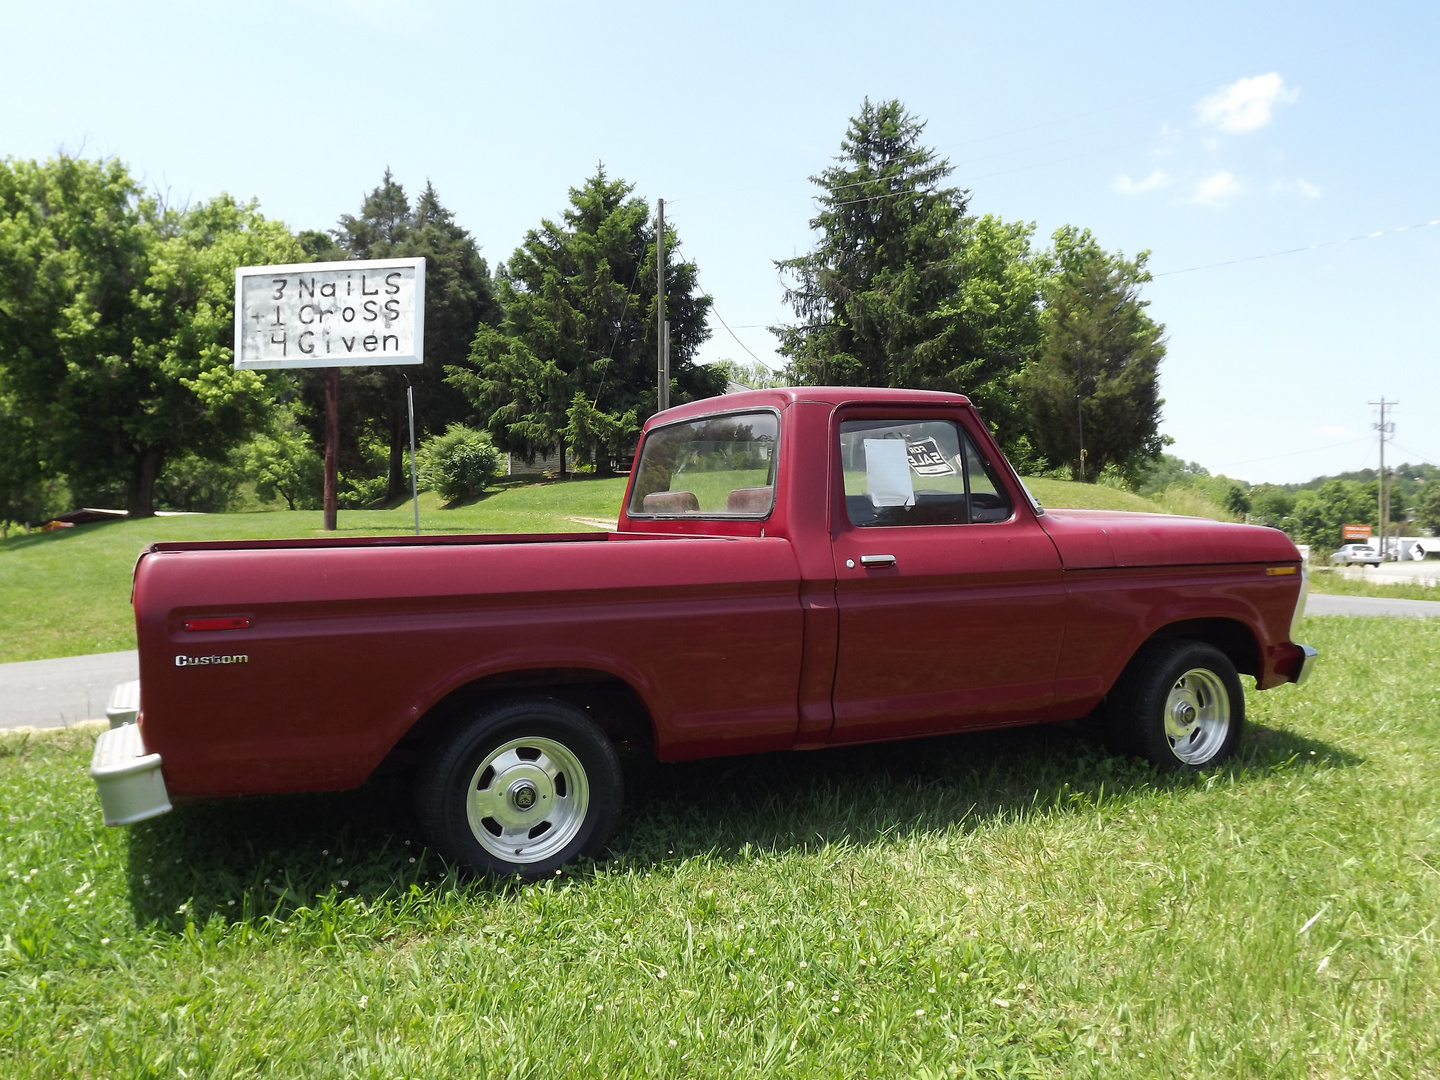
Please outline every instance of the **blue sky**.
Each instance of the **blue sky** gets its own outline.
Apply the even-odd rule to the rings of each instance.
[[[1041,239],[1066,222],[1091,228],[1108,249],[1151,250],[1151,313],[1168,327],[1164,429],[1180,456],[1252,481],[1291,481],[1377,463],[1373,400],[1399,400],[1388,461],[1440,461],[1440,347],[1436,343],[1440,221],[1440,66],[1434,61],[1440,10],[1435,4],[740,4],[471,4],[442,2],[21,4],[0,0],[6,73],[0,92],[0,155],[43,159],[59,150],[117,157],[178,203],[230,191],[297,228],[328,228],[374,187],[387,164],[412,192],[431,180],[494,265],[601,162],[650,201],[659,196],[734,338],[716,321],[704,357],[775,358],[767,326],[790,318],[772,262],[811,247],[812,175],[827,165],[861,100],[897,97],[928,124],[925,140],[951,161],[975,211],[1034,222]],[[1300,247],[1301,253],[1230,262]]]

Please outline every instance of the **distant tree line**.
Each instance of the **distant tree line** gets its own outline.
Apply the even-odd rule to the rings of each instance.
[[[1140,472],[1134,489],[1146,496],[1162,496],[1180,489],[1195,492],[1240,520],[1281,529],[1298,542],[1310,545],[1318,553],[1328,553],[1343,544],[1342,527],[1347,524],[1366,525],[1378,531],[1378,470],[1370,469],[1319,477],[1302,484],[1252,484],[1221,475],[1212,475],[1196,462],[1185,462],[1171,454],[1163,454]],[[1440,466],[1403,463],[1389,472],[1391,536],[1424,533],[1440,536]]]

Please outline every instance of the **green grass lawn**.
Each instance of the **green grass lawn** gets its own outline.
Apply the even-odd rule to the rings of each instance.
[[[91,524],[44,534],[14,535],[0,545],[0,663],[135,648],[133,616],[129,603],[129,579],[139,552],[150,543],[162,541],[325,536],[320,511],[272,512],[180,516]],[[615,520],[625,484],[624,477],[505,486],[478,501],[453,509],[442,509],[434,493],[421,494],[421,530],[427,533],[590,531],[601,527],[594,522]],[[413,507],[408,501],[392,510],[340,511],[338,535],[396,534],[413,532]]]
[[[1151,501],[1128,491],[1097,484],[1084,484],[1041,477],[1024,477],[1024,483],[1042,506],[1058,509],[1063,508],[1157,512],[1159,508]]]
[[[325,536],[319,511],[273,512],[179,516],[94,524],[42,534],[14,535],[0,545],[0,663],[131,649],[135,648],[133,617],[129,603],[130,575],[139,552],[151,542],[165,541]],[[421,494],[421,530],[426,533],[589,531],[615,521],[624,492],[626,477],[521,484],[508,483],[475,502],[446,510],[432,493]],[[1032,490],[1047,506],[1156,511],[1161,507],[1136,495],[1108,487],[1044,479],[1028,479]],[[413,530],[413,509],[408,501],[390,510],[340,511],[339,535],[407,534]]]
[[[661,766],[629,761],[626,821],[605,859],[527,887],[457,880],[423,848],[396,780],[341,794],[238,800],[190,807],[129,830],[103,829],[85,770],[94,733],[8,735],[0,745],[0,1073],[8,1077],[823,1077],[1411,1077],[1440,1075],[1440,980],[1436,943],[1440,899],[1439,622],[1310,618],[1302,636],[1323,651],[1311,683],[1250,696],[1252,728],[1238,761],[1208,778],[1160,778],[1138,763],[1104,755],[1067,728],[1029,729],[848,750]]]

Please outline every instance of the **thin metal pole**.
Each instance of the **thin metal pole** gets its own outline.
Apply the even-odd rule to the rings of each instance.
[[[1077,341],[1076,346],[1077,378],[1077,422],[1078,430],[1080,481],[1085,482],[1085,452],[1083,434],[1083,371],[1081,367],[1081,357],[1080,346]]]
[[[1385,395],[1380,395],[1380,557],[1384,561],[1385,553]]]
[[[414,510],[415,535],[420,535],[419,513],[418,506],[418,488],[416,464],[416,448],[413,401],[413,387],[409,384],[407,378],[407,405],[409,425],[410,447],[410,468],[412,480],[412,495]]]
[[[339,368],[332,367],[327,370],[324,468],[323,529],[334,532],[338,526],[338,435],[339,419],[338,412]]]
[[[1383,562],[1387,550],[1386,539],[1388,528],[1389,509],[1388,505],[1384,448],[1387,434],[1393,431],[1395,424],[1386,422],[1386,409],[1400,403],[1387,401],[1383,398],[1378,402],[1368,402],[1372,405],[1378,405],[1380,409],[1380,422],[1374,425],[1379,434],[1379,441],[1378,512],[1380,527],[1380,557]]]
[[[658,389],[657,400],[658,409],[662,411],[669,408],[668,333],[665,300],[665,249],[664,226],[664,199],[657,199],[657,208],[657,378]]]

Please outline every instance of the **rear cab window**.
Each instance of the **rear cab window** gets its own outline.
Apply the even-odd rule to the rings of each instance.
[[[980,524],[1002,522],[1011,518],[1014,509],[993,465],[982,456],[973,441],[957,423],[948,419],[847,419],[840,424],[840,447],[847,515],[851,524],[858,527],[915,525]]]
[[[775,411],[758,410],[671,424],[649,431],[642,447],[626,516],[634,518],[702,518],[763,519],[774,509],[779,417]]]

